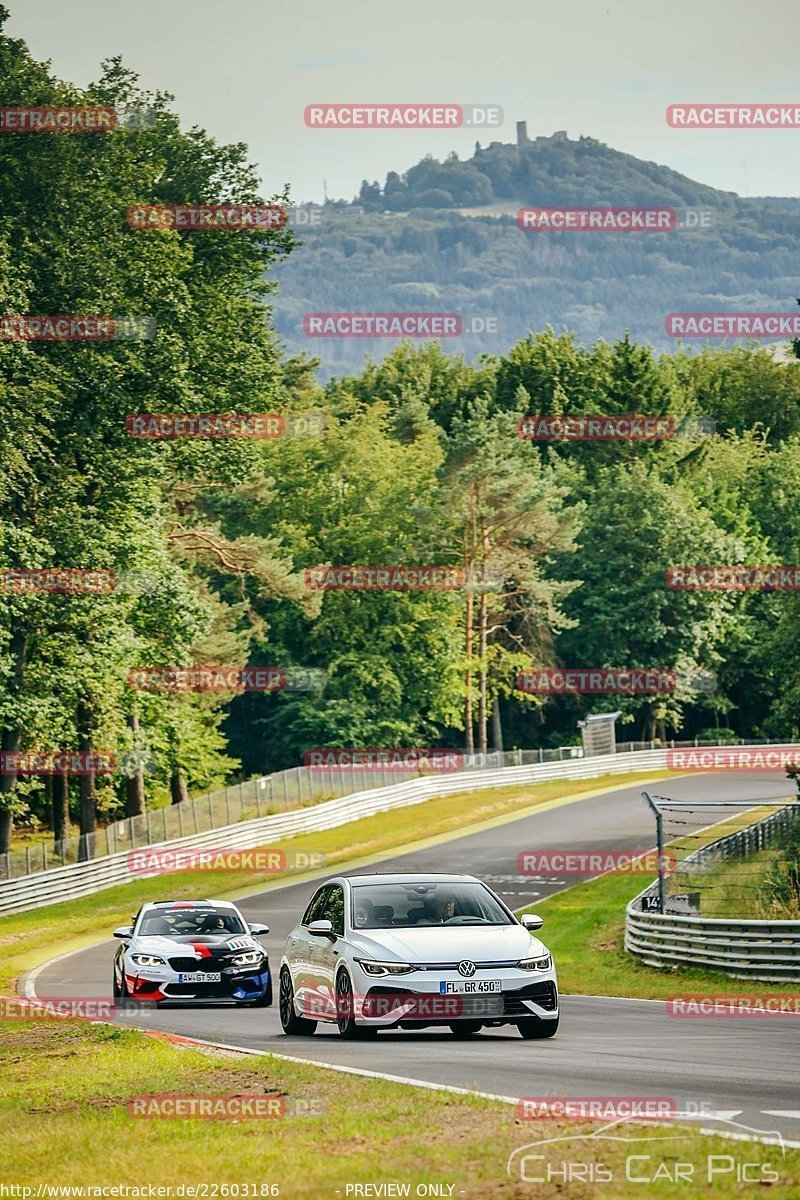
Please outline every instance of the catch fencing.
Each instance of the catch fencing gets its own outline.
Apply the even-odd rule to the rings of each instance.
[[[630,902],[626,908],[625,948],[649,965],[666,969],[679,965],[714,969],[734,978],[744,978],[767,982],[800,982],[800,919],[783,919],[767,915],[778,899],[791,902],[793,875],[797,874],[796,849],[800,835],[800,802],[794,801],[761,819],[698,847],[680,859],[660,898],[658,880]],[[722,904],[751,909],[747,915],[701,916],[704,907],[712,909]],[[764,863],[765,852],[771,852],[771,862]],[[759,906],[765,910],[756,916]],[[734,865],[734,872],[724,870]]]

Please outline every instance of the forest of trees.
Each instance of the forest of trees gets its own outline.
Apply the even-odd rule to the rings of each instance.
[[[287,230],[239,233],[134,232],[124,222],[130,204],[259,202],[258,183],[243,146],[220,146],[201,131],[182,132],[167,95],[146,95],[117,59],[85,96],[55,79],[18,41],[0,36],[0,103],[146,105],[157,113],[153,126],[93,136],[17,136],[0,140],[0,310],[4,313],[125,315],[154,319],[155,335],[145,340],[74,343],[0,340],[0,569],[70,567],[118,572],[121,585],[98,596],[0,592],[0,749],[103,749],[140,765],[112,776],[0,776],[0,852],[18,825],[72,821],[82,830],[237,779],[297,764],[312,746],[542,746],[575,741],[576,721],[591,711],[622,708],[621,737],[691,736],[722,725],[744,735],[797,737],[800,726],[800,598],[797,594],[670,590],[665,573],[673,564],[800,563],[800,368],[756,347],[658,355],[626,334],[588,345],[546,326],[471,364],[436,344],[399,345],[381,361],[322,384],[315,360],[283,352],[272,327],[285,302],[274,286],[279,261],[301,255]],[[520,669],[555,665],[714,671],[720,683],[713,694],[543,698],[516,689]],[[325,435],[269,440],[150,440],[128,437],[125,420],[133,413],[303,413],[324,413]],[[632,412],[712,420],[717,429],[661,442],[530,443],[516,434],[521,415]],[[245,666],[320,668],[328,682],[308,691],[246,694],[140,691],[130,685],[130,671],[155,666]],[[470,585],[450,591],[319,591],[306,586],[305,569],[321,565],[451,565],[463,569]],[[391,292],[378,308],[401,307]]]

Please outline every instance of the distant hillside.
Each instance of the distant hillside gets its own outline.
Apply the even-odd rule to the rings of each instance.
[[[441,163],[429,155],[402,176],[390,171],[383,188],[376,183],[363,183],[357,201],[366,211],[406,211],[418,208],[448,208],[471,207],[505,199],[524,204],[631,204],[694,205],[734,203],[737,197],[696,182],[668,168],[609,148],[603,143],[588,137],[572,140],[556,137],[514,145],[495,142],[482,150],[478,144],[472,158],[462,163],[454,153]]]
[[[519,146],[494,143],[461,163],[454,154],[441,163],[427,157],[402,176],[390,172],[383,187],[365,182],[356,200],[324,205],[318,225],[296,230],[303,243],[277,271],[280,289],[275,306],[275,324],[290,352],[305,351],[323,358],[324,375],[357,369],[367,354],[378,359],[396,343],[391,339],[308,338],[302,331],[305,313],[321,311],[430,311],[459,313],[466,321],[490,322],[488,331],[445,340],[449,349],[470,358],[483,351],[501,352],[530,330],[552,325],[575,330],[582,341],[615,340],[627,329],[637,339],[668,350],[674,344],[664,333],[664,315],[677,310],[792,309],[798,294],[798,247],[800,243],[800,198],[746,199],[702,185],[670,169],[614,150],[588,137],[575,141],[550,139]],[[662,205],[705,210],[710,226],[659,233],[531,232],[518,229],[515,212],[526,204]]]

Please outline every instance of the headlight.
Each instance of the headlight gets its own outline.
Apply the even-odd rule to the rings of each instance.
[[[544,956],[533,958],[525,958],[518,961],[517,967],[522,970],[532,971],[537,970],[549,970],[552,966],[552,959],[550,953]]]
[[[233,958],[233,963],[238,966],[244,966],[258,963],[263,956],[260,950],[246,952],[238,955]]]
[[[359,964],[365,973],[372,976],[399,975],[407,974],[416,970],[413,966],[407,963],[398,963],[370,960],[355,959]]]
[[[133,954],[131,957],[133,963],[143,967],[161,966],[165,965],[165,960],[159,956],[144,954]]]

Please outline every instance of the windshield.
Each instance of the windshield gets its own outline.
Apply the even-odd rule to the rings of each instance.
[[[229,934],[241,934],[249,932],[238,914],[230,910],[205,907],[203,908],[182,908],[151,910],[142,916],[137,932],[137,936],[162,936],[179,938],[186,936],[223,936]]]
[[[456,926],[473,925],[511,925],[513,921],[485,886],[479,883],[429,883],[421,882],[407,883],[352,885],[352,924],[355,929],[400,928],[440,925]]]

